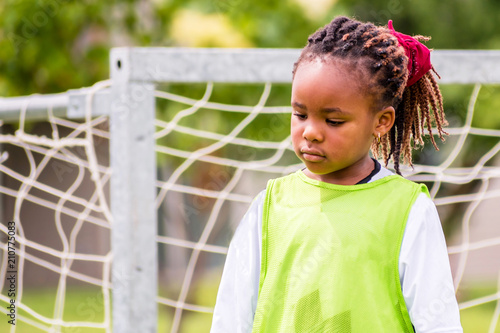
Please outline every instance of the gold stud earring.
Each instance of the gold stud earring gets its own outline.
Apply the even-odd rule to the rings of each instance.
[[[381,137],[380,133],[378,133],[378,136],[377,143],[380,143]]]

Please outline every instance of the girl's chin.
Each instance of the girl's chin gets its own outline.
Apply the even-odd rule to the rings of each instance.
[[[306,167],[308,172],[311,176],[320,176],[328,174],[334,172],[334,170],[328,169],[326,169],[315,163],[311,163],[305,162]]]

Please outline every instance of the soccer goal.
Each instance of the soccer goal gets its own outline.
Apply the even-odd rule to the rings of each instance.
[[[293,49],[194,49],[172,48],[119,48],[111,50],[110,63],[111,78],[87,88],[49,95],[37,95],[0,99],[0,192],[1,196],[0,253],[0,304],[4,319],[0,321],[1,332],[208,332],[228,244],[237,225],[255,195],[264,189],[268,179],[284,175],[303,167],[292,150],[289,134],[291,69],[301,50]],[[495,111],[500,93],[500,51],[441,51],[432,52],[432,61],[439,75],[450,126],[446,130],[450,134],[437,155],[430,144],[415,153],[414,168],[401,168],[404,176],[427,185],[440,213],[446,235],[456,290],[464,327],[479,332],[500,332],[500,207],[500,116]],[[444,295],[437,295],[426,316],[440,316]]]

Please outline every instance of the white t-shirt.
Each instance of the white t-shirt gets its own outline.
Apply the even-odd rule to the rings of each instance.
[[[402,291],[412,323],[417,333],[463,332],[460,321],[458,305],[455,296],[453,283],[445,239],[435,205],[423,192],[417,198],[410,212],[402,242],[399,260],[399,272]],[[240,223],[230,244],[214,310],[211,333],[244,333],[251,332],[257,304],[259,285],[262,240],[262,213],[265,190],[258,194]],[[372,182],[394,173],[382,167],[368,182]]]

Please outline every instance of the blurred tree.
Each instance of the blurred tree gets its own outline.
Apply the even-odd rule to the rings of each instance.
[[[422,0],[417,2],[408,0],[322,0],[310,1],[302,0],[276,1],[258,0],[251,2],[240,0],[157,0],[151,1],[141,0],[83,1],[61,0],[3,0],[0,9],[0,95],[9,96],[36,93],[56,92],[89,85],[108,77],[108,56],[110,48],[116,46],[164,46],[227,47],[303,47],[308,35],[337,15],[341,14],[352,15],[359,19],[384,24],[391,18],[398,30],[409,34],[416,33],[434,36],[428,45],[435,48],[460,48],[465,49],[500,48],[500,36],[496,31],[500,10],[500,2],[493,0],[462,0],[458,3],[451,0]]]
[[[342,4],[351,9],[351,13],[361,20],[371,21],[378,24],[386,24],[389,19],[393,20],[396,29],[409,34],[419,34],[432,36],[429,46],[438,49],[489,49],[500,48],[500,36],[498,32],[498,21],[500,17],[500,2],[493,0],[462,0],[458,1],[448,0],[422,0],[418,1],[404,0],[338,0]]]
[[[57,0],[49,1],[7,1],[1,9],[0,22],[0,91],[1,95],[15,95],[33,93],[43,93],[61,91],[86,85],[98,78],[106,77],[107,69],[101,65],[107,61],[109,32],[106,28],[107,24],[106,20],[107,6],[101,2],[85,3]]]

